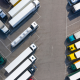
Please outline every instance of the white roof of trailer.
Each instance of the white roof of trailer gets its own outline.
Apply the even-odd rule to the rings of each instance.
[[[8,12],[12,18],[14,16],[26,6],[31,0],[23,0],[21,1],[14,7]],[[13,1],[14,1],[15,0],[13,0]]]
[[[10,0],[10,3],[13,5],[20,0]]]
[[[76,63],[75,64],[76,68],[79,69],[80,67],[80,61]]]
[[[26,71],[22,76],[17,79],[18,80],[27,80],[31,75],[32,74],[28,71]]]
[[[28,67],[32,64],[30,60],[28,59],[20,65],[13,73],[8,76],[5,80],[13,80],[17,77]]]
[[[70,76],[69,75],[70,80],[76,80],[80,78],[80,71],[76,73]]]
[[[32,53],[32,50],[28,47],[27,49],[23,51],[20,55],[9,64],[5,69],[8,73],[10,72],[18,65],[28,56]]]
[[[80,41],[79,41],[75,43],[76,48],[79,49],[80,47]]]
[[[36,6],[32,3],[31,3],[27,6],[15,16],[9,21],[10,25],[13,27],[14,27],[25,18],[26,15],[30,15],[29,14],[31,10],[34,11],[32,9],[36,8],[34,7]]]
[[[78,52],[75,52],[76,57],[79,58],[80,58],[80,51],[76,51]]]
[[[79,31],[74,34],[74,35],[76,39],[79,39],[80,37],[80,31]]]
[[[80,2],[78,3],[73,6],[75,10],[76,11],[80,9]]]

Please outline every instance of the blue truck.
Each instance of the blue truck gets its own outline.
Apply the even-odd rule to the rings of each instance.
[[[80,39],[80,31],[77,32],[67,38],[68,43],[69,42],[72,42],[76,40]]]

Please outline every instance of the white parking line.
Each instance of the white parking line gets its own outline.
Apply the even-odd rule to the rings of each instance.
[[[34,43],[39,40],[40,37],[35,33],[38,37],[37,40],[34,41],[33,43]]]
[[[79,31],[80,31],[80,29],[77,30],[72,33],[67,35],[68,36],[69,36]]]
[[[41,17],[40,15],[39,18],[34,21],[38,21]]]
[[[1,56],[2,54],[4,58],[6,58],[1,51],[0,50]],[[7,59],[7,60],[9,63],[11,62]]]
[[[77,22],[70,24],[72,25],[66,26],[69,27],[79,22],[80,22],[80,20],[76,21]]]
[[[39,16],[40,17],[41,17],[38,12],[36,12]]]
[[[11,55],[11,53],[7,55],[6,58]]]
[[[11,43],[6,46],[7,47],[11,45],[11,44]]]
[[[0,39],[1,42],[6,48],[10,53],[12,53],[6,46]]]
[[[0,76],[3,80],[5,80],[1,75]]]
[[[10,41],[11,42],[13,41],[8,37],[7,37]]]
[[[32,77],[36,80],[37,80],[34,76]]]

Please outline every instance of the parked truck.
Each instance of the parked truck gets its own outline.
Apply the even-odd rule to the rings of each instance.
[[[17,45],[27,36],[32,32],[38,28],[38,24],[34,21],[31,25],[30,27],[29,27],[23,32],[11,43],[11,47],[15,47]]]
[[[77,60],[76,59],[80,58],[80,50],[77,51],[68,55],[67,54],[67,58],[69,59],[69,61]]]
[[[67,38],[68,43],[69,42],[72,42],[76,40],[80,39],[80,31],[77,32]]]
[[[24,59],[28,58],[28,56],[30,56],[37,48],[38,47],[34,44],[31,44],[30,47],[29,47],[26,49],[15,59],[4,69],[9,73],[21,63]]]
[[[8,34],[10,31],[4,24],[0,19],[0,29],[4,34]]]
[[[21,1],[14,7],[8,12],[11,17],[12,17],[16,16],[19,12],[27,6],[32,0],[23,0]]]
[[[80,80],[80,70],[76,71],[68,75],[69,80]]]
[[[29,4],[22,10],[15,16],[9,21],[9,24],[14,28],[15,27],[23,20],[29,15],[37,9],[39,8],[40,4],[41,3],[37,0],[32,1],[30,4]]]
[[[70,69],[75,70],[80,69],[80,60],[79,60],[75,62],[69,66]]]
[[[72,9],[73,13],[80,11],[80,2],[72,6]]]
[[[68,46],[67,47],[67,48],[70,52],[80,49],[80,41],[79,41],[75,42],[75,43]]]
[[[28,80],[34,80],[32,79],[33,78],[29,79],[34,73],[37,67],[34,66],[36,65],[33,66],[23,73],[17,80],[24,80],[22,79],[26,80],[30,79]]]
[[[4,80],[14,80],[20,75],[27,69],[36,61],[36,57],[33,55],[31,56],[26,60],[13,72]],[[14,65],[15,65],[15,64],[14,63]]]

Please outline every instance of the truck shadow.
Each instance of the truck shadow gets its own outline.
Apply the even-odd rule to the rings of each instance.
[[[24,24],[30,19],[32,18],[34,14],[39,10],[37,9],[27,17],[22,21],[14,28],[11,27],[9,28],[11,32],[10,35],[11,35],[16,31]]]
[[[0,0],[0,6],[7,9],[9,8],[11,4],[8,4],[4,1],[6,0]]]
[[[67,16],[70,21],[80,16],[80,11],[79,11],[75,13],[73,13],[71,9],[73,8],[68,5],[70,4],[67,4],[66,6],[67,14],[68,12]]]

